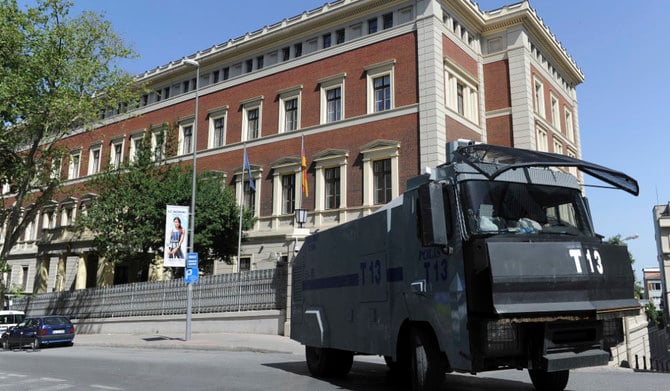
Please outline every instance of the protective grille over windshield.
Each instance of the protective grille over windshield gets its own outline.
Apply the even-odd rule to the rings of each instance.
[[[639,187],[637,181],[626,174],[595,164],[563,155],[536,151],[485,144],[476,144],[458,148],[454,153],[454,159],[458,162],[467,163],[488,178],[493,179],[506,171],[523,167],[578,167],[581,171],[620,189],[637,196],[639,192]]]

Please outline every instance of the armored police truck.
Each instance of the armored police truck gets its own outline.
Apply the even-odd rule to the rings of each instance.
[[[563,390],[568,383],[569,369],[606,364],[610,357],[609,348],[623,340],[622,317],[639,314],[639,304],[633,297],[634,276],[626,247],[606,243],[595,233],[587,201],[576,178],[568,172],[572,167],[636,196],[639,190],[637,182],[623,173],[563,155],[473,143],[456,148],[448,145],[450,161],[408,181],[406,192],[371,215],[308,236],[294,262],[291,331],[291,338],[305,344],[308,369],[316,377],[346,375],[350,370],[354,354],[383,355],[390,369],[409,381],[413,390],[438,390],[447,371],[473,373],[511,368],[528,369],[533,384],[537,390]]]

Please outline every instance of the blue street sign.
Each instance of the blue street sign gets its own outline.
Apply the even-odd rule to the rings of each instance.
[[[198,253],[192,252],[188,252],[186,258],[186,267],[189,268],[198,268]]]
[[[199,270],[196,266],[196,268],[186,268],[184,277],[185,283],[198,283],[199,281]]]

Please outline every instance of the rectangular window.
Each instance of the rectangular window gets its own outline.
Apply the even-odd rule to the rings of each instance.
[[[79,177],[80,163],[81,154],[77,153],[70,155],[68,174],[68,179],[75,179]]]
[[[392,182],[391,159],[385,159],[381,160],[373,161],[374,198],[374,204],[385,204],[391,201],[392,195]]]
[[[60,157],[54,157],[51,163],[51,175],[50,175],[52,179],[60,179],[61,177],[62,162]],[[2,193],[3,195],[7,192],[3,191]],[[2,236],[0,234],[0,241]]]
[[[95,148],[90,150],[90,152],[88,172],[89,175],[97,174],[100,170],[101,150],[100,148]]]
[[[251,269],[251,259],[248,257],[241,257],[240,260],[239,271],[250,271]]]
[[[456,86],[457,94],[456,92],[457,108],[457,112],[462,115],[464,115],[464,88],[463,84],[459,83],[458,82]]]
[[[374,107],[374,111],[377,112],[388,110],[391,108],[391,96],[390,75],[385,75],[373,79],[374,91],[374,100],[375,98]]]
[[[285,111],[285,122],[284,131],[293,131],[297,129],[298,119],[298,98],[295,98],[284,101]]]
[[[323,35],[323,39],[322,44],[323,42],[322,48],[326,48],[330,47],[332,43],[331,40],[331,33],[328,33]]]
[[[382,16],[383,22],[383,29],[388,29],[392,27],[393,27],[393,14],[391,13],[387,13]]]
[[[259,108],[255,108],[247,111],[247,140],[251,140],[255,139],[259,137]]]
[[[181,153],[182,155],[189,154],[193,152],[192,148],[193,148],[192,142],[193,140],[193,125],[182,126],[182,146]]]
[[[378,30],[378,23],[377,18],[373,18],[368,20],[368,34],[372,34],[377,32]]]
[[[168,99],[170,96],[170,86],[163,88],[163,94],[162,92],[163,98],[164,99]]]
[[[243,192],[244,190],[244,208],[248,210],[252,211],[253,215],[255,215],[255,191],[251,190],[249,181],[248,180],[244,182]]]
[[[28,279],[28,275],[29,267],[27,266],[22,266],[22,290],[25,291],[27,290]]]
[[[535,112],[541,116],[541,117],[545,117],[545,108],[544,93],[543,84],[539,80],[535,80],[534,87],[534,105]]]
[[[302,55],[302,43],[296,43],[294,46],[294,57],[301,57]]]
[[[466,75],[460,74],[450,68],[445,71],[445,100],[446,106],[454,112],[474,123],[479,123],[479,110],[478,87],[471,78]]]
[[[224,69],[223,67],[223,80],[228,80],[230,76],[230,69],[229,67],[225,67]]]
[[[190,81],[187,80],[182,83],[182,92],[185,93],[189,91],[190,89]]]
[[[281,49],[282,55],[282,61],[288,61],[290,58],[290,47],[285,47]]]
[[[556,129],[560,129],[560,124],[559,105],[558,98],[551,94],[550,103],[552,116],[551,120],[552,124]]]
[[[225,135],[225,115],[224,117],[220,117],[213,120],[213,147],[219,147],[224,145]]]
[[[339,29],[335,31],[336,37],[336,44],[341,44],[345,42],[345,29]]]
[[[541,129],[537,129],[537,150],[540,151],[544,152],[548,152],[548,137],[547,132]]]
[[[256,60],[256,65],[257,63],[256,69],[262,69],[264,66],[264,56],[258,56]]]
[[[131,138],[130,151],[130,161],[133,162],[137,159],[139,151],[141,150],[143,140],[142,136],[135,136]]]
[[[123,146],[122,142],[120,142],[112,144],[112,149],[111,164],[114,169],[120,169],[121,167],[123,154],[122,151]]]
[[[152,157],[153,160],[158,162],[162,160],[164,156],[165,152],[165,139],[162,130],[157,130],[152,132],[151,137],[151,146],[153,154]]]
[[[563,154],[563,146],[561,142],[560,141],[554,140],[553,147],[553,152],[557,154]]]
[[[245,66],[246,72],[248,73],[253,71],[253,60],[251,59],[247,60],[246,59]]]
[[[326,91],[327,113],[327,118],[326,122],[333,122],[341,120],[342,97],[341,96],[341,87],[335,87],[337,88],[330,89]]]
[[[331,168],[324,169],[325,185],[325,209],[335,209],[339,208],[340,204],[340,167],[335,167]]]
[[[291,174],[287,175],[282,175],[282,214],[290,214],[294,213],[295,201],[295,174]]]
[[[220,78],[220,71],[218,70],[216,70],[212,72],[212,83],[216,83],[219,82]]]
[[[566,135],[567,137],[570,141],[574,141],[574,131],[572,113],[569,109],[565,108],[565,119]]]

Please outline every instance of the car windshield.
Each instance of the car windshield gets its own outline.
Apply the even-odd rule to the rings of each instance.
[[[509,233],[520,234],[533,234],[550,233],[594,237],[580,191],[575,189],[553,186],[491,181],[468,181],[461,183],[461,198],[468,232],[472,235],[489,235]]]
[[[67,318],[63,317],[49,317],[43,319],[43,323],[46,325],[64,325],[70,324],[70,322]]]

